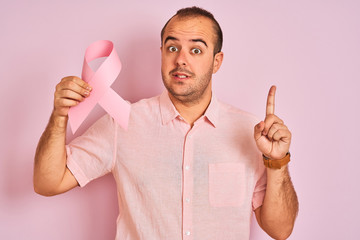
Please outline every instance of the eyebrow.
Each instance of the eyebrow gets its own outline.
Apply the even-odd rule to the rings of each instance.
[[[192,39],[189,41],[194,42],[199,42],[203,43],[206,47],[208,47],[207,43],[203,40],[201,39]],[[166,44],[166,42],[170,40],[178,41],[180,40],[172,36],[169,36],[165,39],[164,44]]]
[[[165,45],[167,41],[170,40],[178,41],[178,39],[174,37],[170,36],[169,36],[165,39],[164,43]]]
[[[206,47],[208,47],[205,41],[201,39],[193,39],[190,41],[195,42],[199,42],[203,43]]]

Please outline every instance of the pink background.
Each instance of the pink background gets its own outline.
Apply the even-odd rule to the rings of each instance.
[[[73,239],[114,239],[117,213],[115,186],[113,179],[109,176],[96,180],[83,189],[78,188],[65,194],[50,198],[43,197],[34,193],[32,187],[33,158],[37,142],[47,122],[52,109],[53,93],[56,85],[62,77],[69,75],[80,75],[84,53],[87,46],[95,40],[108,39],[113,41],[123,63],[123,70],[113,86],[114,90],[131,102],[160,93],[163,89],[160,74],[160,31],[166,20],[182,7],[196,5],[204,7],[214,13],[223,29],[225,58],[221,69],[214,77],[214,93],[224,101],[262,117],[265,111],[266,92],[272,83],[277,85],[276,113],[283,118],[293,133],[291,173],[300,200],[300,212],[291,239],[359,239],[360,189],[358,182],[360,162],[359,144],[360,60],[360,1],[353,0],[251,1],[169,1],[59,1],[2,1],[0,9],[0,98],[1,120],[0,201],[0,239],[50,239],[54,240]],[[104,112],[98,106],[79,131],[82,132]],[[252,239],[269,239],[254,224]],[[75,137],[69,133],[69,139]]]

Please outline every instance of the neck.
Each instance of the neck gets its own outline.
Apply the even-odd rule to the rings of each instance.
[[[179,100],[170,94],[169,95],[170,98],[173,104],[182,117],[184,118],[186,122],[190,124],[192,128],[195,121],[201,117],[205,112],[210,103],[212,95],[211,88],[208,93],[203,94],[201,98],[196,101],[188,102]]]

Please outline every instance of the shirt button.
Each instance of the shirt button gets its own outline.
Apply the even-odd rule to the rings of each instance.
[[[186,198],[186,202],[189,203],[190,202],[190,198]]]
[[[186,231],[185,234],[188,236],[191,234],[190,231]]]
[[[187,170],[191,169],[190,168],[190,166],[188,165],[184,168]]]

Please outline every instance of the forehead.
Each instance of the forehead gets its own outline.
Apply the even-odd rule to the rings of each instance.
[[[175,37],[179,39],[190,40],[196,38],[202,38],[212,44],[214,43],[215,35],[213,24],[211,20],[207,18],[202,16],[196,17],[181,17],[175,16],[177,17],[172,18],[166,27],[164,32],[163,41],[169,36]]]

